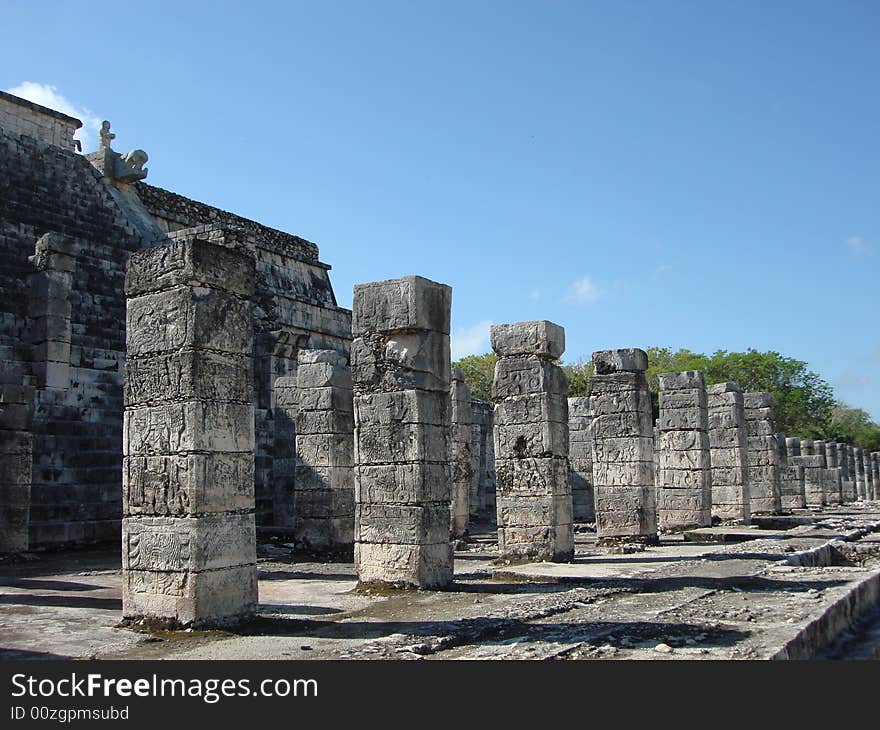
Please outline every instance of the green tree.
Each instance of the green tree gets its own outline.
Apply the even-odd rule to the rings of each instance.
[[[583,397],[590,395],[589,384],[589,377],[593,375],[594,369],[591,361],[587,361],[580,359],[575,363],[562,366],[568,381],[568,397]]]
[[[871,421],[869,414],[863,410],[850,407],[842,403],[836,403],[832,409],[830,421],[826,430],[822,435],[827,440],[843,442],[873,451],[880,451],[880,426]]]
[[[491,387],[494,375],[494,369],[497,358],[495,354],[490,352],[482,355],[470,355],[452,363],[452,366],[460,368],[470,389],[471,397],[489,403],[493,402],[491,395]]]

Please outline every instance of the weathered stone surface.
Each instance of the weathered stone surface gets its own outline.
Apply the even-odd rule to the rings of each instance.
[[[490,340],[492,348],[498,356],[534,355],[543,359],[552,360],[558,359],[565,350],[565,340],[564,329],[560,326],[545,320],[492,325],[490,331]]]
[[[772,410],[773,398],[771,394],[763,392],[743,393],[743,401],[748,437],[748,451],[750,471],[750,491],[751,513],[756,514],[776,514],[781,512],[781,501],[779,477],[779,458],[777,441],[774,435],[776,431]]]
[[[722,521],[748,523],[751,516],[748,445],[742,395],[737,384],[731,381],[712,385],[707,388],[707,418],[710,452],[712,491],[712,516]]]
[[[647,352],[637,348],[598,351],[592,354],[592,360],[596,375],[609,375],[614,373],[625,372],[644,373],[648,368]]]
[[[257,601],[254,501],[254,420],[252,365],[253,335],[251,306],[253,259],[239,250],[214,256],[189,250],[202,247],[199,241],[183,240],[171,251],[153,249],[129,263],[128,343],[131,349],[126,375],[123,451],[123,613],[127,618],[152,617],[183,624],[214,625],[237,621],[253,613]],[[218,259],[225,264],[227,287],[205,288],[224,276],[216,267]],[[173,270],[165,273],[163,261]]]
[[[356,503],[355,560],[361,583],[407,584],[423,588],[440,588],[452,581],[451,519],[452,473],[450,466],[451,418],[453,409],[463,409],[463,398],[451,403],[449,337],[451,288],[416,276],[355,286],[352,356],[352,380],[354,388],[355,494]],[[465,515],[469,498],[465,492]]]
[[[451,288],[418,276],[409,276],[397,279],[355,285],[352,326],[353,337],[358,338],[368,333],[372,335],[413,330],[450,335]]]
[[[461,369],[453,368],[450,388],[451,416],[450,460],[452,473],[453,491],[451,514],[451,534],[454,539],[465,537],[469,530],[470,506],[472,487],[479,465],[479,454],[473,451],[473,436],[474,420],[471,404],[470,392]]]
[[[569,445],[570,489],[572,496],[572,514],[575,523],[595,523],[595,503],[593,482],[592,453],[592,441],[590,435],[590,427],[591,419],[589,407],[589,397],[568,398],[569,420]]]
[[[660,530],[670,531],[709,526],[711,522],[712,492],[712,478],[708,430],[707,397],[703,376],[699,371],[659,374],[660,392],[660,412],[657,424],[656,459],[657,508]]]
[[[805,476],[803,467],[793,460],[800,456],[800,440],[796,438],[787,438],[782,434],[778,434],[777,439],[779,458],[780,499],[782,511],[790,511],[796,509],[806,508]]]
[[[569,419],[566,378],[561,368],[550,361],[561,356],[564,346],[564,333],[561,327],[548,322],[523,322],[492,327],[492,345],[498,357],[492,389],[496,401],[494,439],[495,468],[497,477],[497,523],[502,560],[537,560],[568,561],[574,554],[572,493],[569,478]]]
[[[494,410],[491,404],[472,399],[471,404],[475,419],[473,435],[474,441],[474,450],[479,456],[478,472],[472,485],[471,502],[471,519],[494,525],[496,518],[496,480],[494,450]]]
[[[350,554],[355,532],[354,410],[351,371],[340,353],[330,350],[300,350],[298,357],[297,379],[298,403],[294,419],[295,424],[296,462],[292,492],[292,526],[295,545],[309,551]]]
[[[644,371],[647,366],[647,357],[643,350],[630,349],[599,352],[592,354],[596,375],[590,378],[590,397],[592,462],[597,533],[600,542],[630,541],[655,542],[657,538],[657,525],[655,487],[654,446],[650,396]]]

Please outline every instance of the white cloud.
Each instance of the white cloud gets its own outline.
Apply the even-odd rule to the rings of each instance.
[[[605,292],[601,289],[591,280],[589,276],[585,276],[576,280],[568,287],[564,299],[565,303],[581,305],[592,304],[603,296]]]
[[[867,254],[871,252],[871,245],[860,236],[852,236],[846,242],[852,254],[859,256]]]
[[[531,290],[528,296],[530,300],[536,302],[540,300],[542,295],[541,289],[536,289]]]
[[[76,105],[60,94],[55,86],[26,81],[13,88],[6,90],[9,93],[76,118],[82,121],[83,126],[74,134],[74,138],[80,140],[84,152],[90,152],[97,149],[97,138],[101,123],[101,119],[89,110]]]
[[[451,356],[453,361],[472,354],[481,354],[488,349],[488,341],[491,321],[485,320],[477,323],[470,327],[456,329],[451,338]]]

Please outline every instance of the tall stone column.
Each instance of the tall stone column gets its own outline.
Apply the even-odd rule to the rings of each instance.
[[[803,509],[806,505],[804,474],[803,467],[792,458],[800,456],[800,440],[796,438],[787,438],[782,434],[777,434],[779,457],[781,511],[790,512],[795,509]]]
[[[847,503],[855,501],[855,485],[852,477],[851,464],[849,460],[848,445],[844,443],[837,443],[838,460],[838,464],[841,470],[842,486],[842,502]]]
[[[127,267],[127,360],[125,378],[123,501],[123,615],[129,619],[148,617],[185,625],[220,625],[252,615],[257,601],[256,550],[254,515],[253,313],[254,260],[247,249],[219,245],[194,237],[132,254]]]
[[[600,543],[637,542],[653,544],[657,542],[657,525],[653,449],[653,420],[651,399],[646,376],[647,354],[641,349],[620,349],[594,352],[592,357],[595,373],[590,379],[590,402],[597,537]]]
[[[298,355],[297,377],[298,401],[296,415],[296,461],[294,484],[293,526],[296,545],[315,552],[350,554],[353,548],[354,516],[354,421],[351,371],[344,355],[332,350],[301,350]]]
[[[283,376],[275,379],[271,389],[271,406],[274,423],[273,434],[272,464],[273,504],[273,527],[286,531],[293,531],[295,524],[295,512],[294,503],[295,497],[296,451],[296,417],[299,399],[299,391],[296,377]]]
[[[863,448],[862,451],[862,457],[864,473],[866,498],[870,500],[876,500],[878,495],[875,489],[874,477],[872,468],[871,455],[867,449]]]
[[[658,441],[655,445],[659,470],[656,481],[659,489],[658,500],[659,528],[664,531],[675,531],[711,525],[712,491],[710,449],[708,430],[707,395],[703,374],[699,371],[659,374],[660,392],[659,397]]]
[[[457,539],[467,536],[469,527],[471,487],[478,469],[479,457],[473,450],[474,419],[471,405],[470,390],[465,381],[463,372],[458,368],[452,368],[450,389],[451,407],[451,462],[453,489],[452,500],[452,521],[451,528],[452,538]]]
[[[471,521],[478,520],[482,522],[488,521],[494,523],[496,516],[495,494],[496,490],[496,484],[494,458],[494,407],[490,404],[472,398],[471,405],[475,422],[474,427],[475,449],[479,456],[478,472],[475,487],[471,500]]]
[[[880,499],[880,452],[871,452],[870,457],[874,494],[874,499],[876,500]]]
[[[826,466],[826,503],[830,505],[839,505],[842,501],[842,478],[841,471],[838,465],[838,451],[836,442],[824,443],[820,451],[824,451]]]
[[[802,439],[800,443],[801,449],[801,455],[798,459],[798,463],[804,468],[806,502],[808,507],[818,507],[826,505],[825,488],[826,482],[824,457],[816,451],[815,441],[808,439]]]
[[[573,509],[573,519],[575,523],[595,523],[595,506],[592,467],[592,450],[590,434],[590,422],[589,397],[568,398],[569,418],[569,452],[570,474]]]
[[[857,493],[859,501],[863,501],[870,498],[866,490],[867,484],[865,478],[864,462],[862,456],[862,449],[859,447],[853,447],[852,452]]]
[[[770,393],[762,392],[744,393],[744,410],[748,435],[749,475],[752,514],[777,514],[781,508],[777,444],[774,434],[776,430],[773,412],[773,398]]]
[[[547,321],[532,321],[492,326],[491,345],[498,358],[495,367],[492,392],[495,403],[495,460],[497,479],[497,506],[499,547],[502,561],[534,560],[567,561],[574,557],[572,499],[569,482],[567,381],[563,371],[555,362],[564,352],[564,328]]]
[[[449,461],[450,419],[450,343],[451,287],[415,276],[354,286],[351,363],[354,390],[356,490],[355,559],[360,582],[435,588],[448,586],[453,576],[453,552],[450,537],[451,473]]]
[[[713,384],[707,388],[708,428],[712,474],[712,515],[724,522],[749,523],[751,518],[748,442],[742,394],[738,385],[732,382]]]

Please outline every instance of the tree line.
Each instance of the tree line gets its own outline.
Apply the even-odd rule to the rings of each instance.
[[[779,432],[794,437],[842,442],[873,451],[880,451],[880,425],[873,422],[866,411],[852,407],[836,399],[832,387],[804,362],[773,351],[761,352],[751,349],[744,352],[717,351],[712,356],[681,349],[674,352],[668,348],[650,346],[647,350],[649,364],[647,372],[648,384],[653,396],[655,418],[658,410],[658,374],[696,369],[703,372],[707,385],[730,381],[738,383],[743,391],[764,391],[772,393],[775,399],[774,411]],[[496,359],[494,353],[464,357],[452,364],[462,370],[473,397],[491,403],[491,386]],[[569,381],[569,397],[589,396],[589,378],[592,374],[592,364],[587,360],[568,364],[561,363]]]

